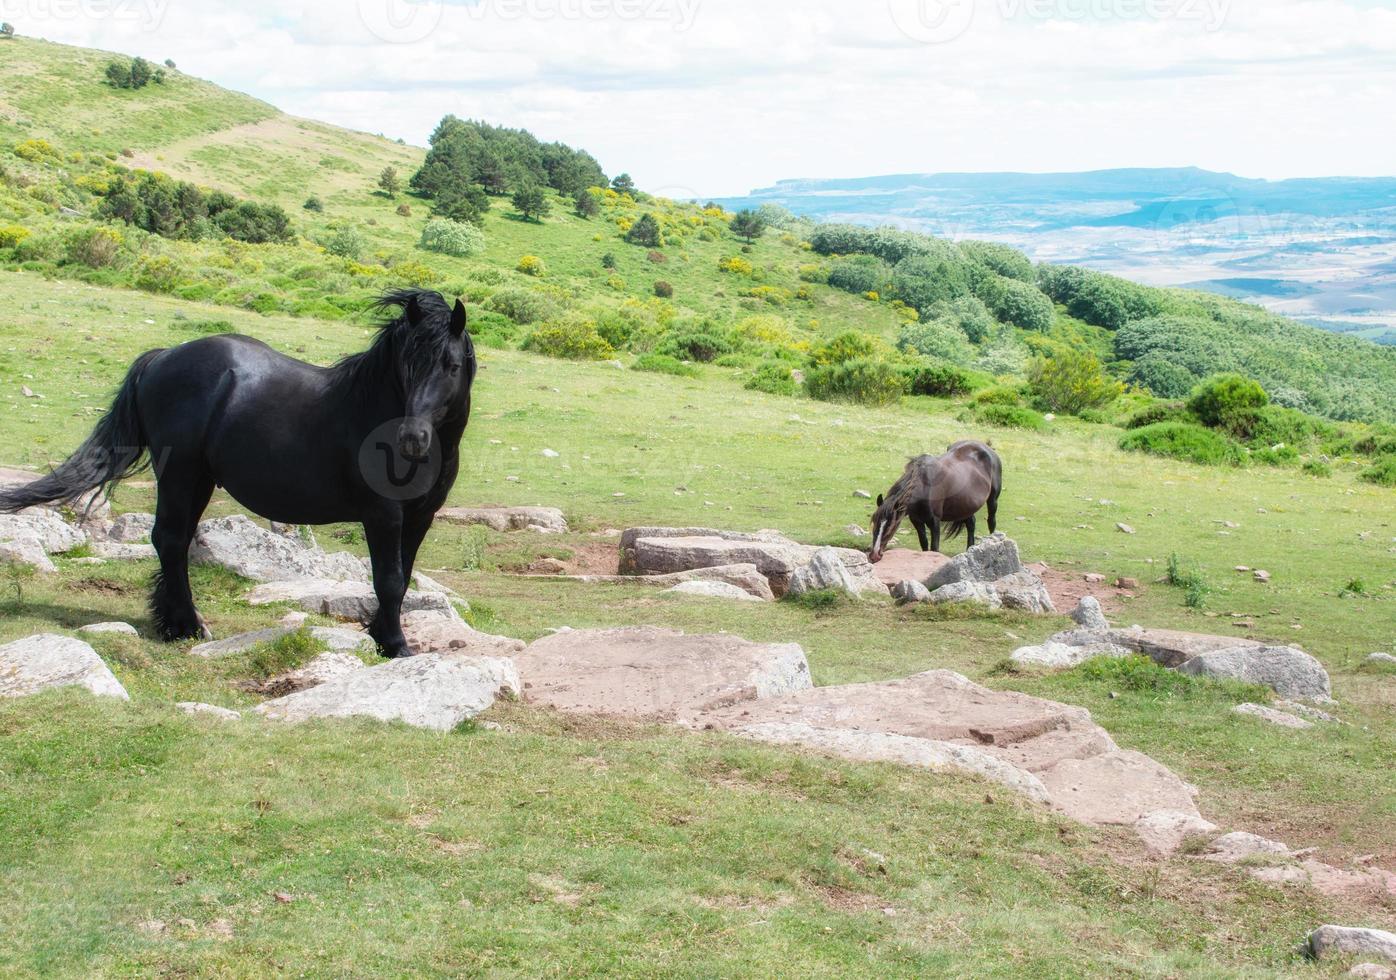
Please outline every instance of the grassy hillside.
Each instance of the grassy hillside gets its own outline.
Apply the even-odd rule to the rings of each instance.
[[[561,210],[535,225],[495,200],[482,254],[459,260],[416,249],[428,202],[374,192],[382,166],[412,167],[421,150],[274,114],[130,142],[133,158],[179,176],[293,209],[298,239],[281,244],[170,240],[121,227],[120,260],[97,267],[66,261],[68,241],[94,224],[57,211],[63,194],[91,203],[76,177],[106,172],[106,162],[15,158],[0,217],[53,244],[0,270],[0,464],[42,467],[80,442],[136,354],[231,328],[322,365],[366,343],[363,303],[383,286],[415,279],[468,297],[483,362],[453,502],[560,505],[574,530],[558,538],[436,527],[420,564],[470,599],[476,626],[529,640],[559,626],[651,624],[802,644],[818,684],[887,679],[933,668],[1087,707],[1122,747],[1145,751],[1200,787],[1200,809],[1223,826],[1270,835],[1338,864],[1373,853],[1388,867],[1396,831],[1396,675],[1362,665],[1367,653],[1395,647],[1396,556],[1390,490],[1356,478],[1367,461],[1338,455],[1324,480],[1291,466],[1207,467],[1122,451],[1111,419],[1152,401],[1131,393],[1093,421],[1063,416],[1032,431],[988,425],[966,398],[906,397],[876,408],[749,391],[751,367],[784,346],[800,357],[848,329],[892,342],[907,320],[896,308],[801,278],[800,266],[822,262],[795,237],[769,231],[745,254],[720,215],[610,197],[589,222]],[[1322,921],[1396,927],[1389,901],[1329,899],[1187,858],[1149,862],[1128,834],[1076,826],[963,777],[833,761],[731,740],[499,705],[486,718],[504,726],[434,735],[389,725],[220,726],[172,712],[178,699],[245,708],[258,700],[235,683],[304,660],[310,651],[289,644],[211,663],[145,640],[106,636],[94,641],[134,700],[113,706],[66,694],[0,703],[0,974],[535,974],[1099,976],[1341,976],[1345,964],[1307,965],[1294,949]],[[854,490],[883,491],[909,455],[972,436],[991,438],[1007,463],[1001,518],[1027,557],[1066,571],[1138,578],[1144,586],[1110,611],[1115,620],[1300,643],[1330,669],[1342,724],[1292,734],[1230,713],[1245,691],[1169,675],[1133,661],[1046,677],[1006,669],[1008,653],[1065,625],[1010,614],[910,611],[871,601],[817,611],[787,602],[756,607],[513,575],[542,556],[596,568],[615,555],[613,529],[654,522],[780,529],[804,541],[858,546],[845,528],[870,516]],[[150,631],[142,597],[151,562],[87,566],[62,558],[55,577],[0,577],[0,641],[116,618]],[[518,349],[537,328],[499,311],[516,294],[542,298],[554,320],[628,331],[614,363],[562,361]],[[708,321],[742,332],[752,346],[680,377],[631,370],[638,352]],[[235,576],[199,568],[194,591],[217,636],[273,624],[283,611],[247,608]],[[1048,338],[1109,354],[1113,334],[1061,306]],[[620,223],[649,208],[666,220],[663,264],[623,240]],[[98,74],[106,57],[20,40],[13,47],[53,74],[81,58]],[[1208,586],[1199,608],[1160,578],[1173,553]],[[365,239],[357,260],[330,254],[314,243],[349,224]],[[149,511],[154,491],[138,482],[116,491],[117,511]],[[178,270],[169,290],[131,288],[163,257]],[[316,529],[326,547],[364,552],[357,528]],[[49,130],[61,153],[102,153],[80,133]],[[718,271],[718,259],[741,257],[763,276]],[[547,263],[541,279],[514,270],[525,253]],[[1272,572],[1268,586],[1233,571],[1238,564]],[[675,286],[672,302],[651,296],[657,278]],[[220,491],[210,512],[238,510]]]

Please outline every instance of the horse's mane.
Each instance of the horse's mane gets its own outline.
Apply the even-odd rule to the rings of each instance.
[[[452,339],[450,334],[451,308],[436,291],[404,289],[386,293],[375,301],[374,307],[389,314],[380,322],[377,334],[367,350],[344,357],[330,369],[336,379],[354,386],[411,385],[413,379],[427,375],[439,365]],[[467,358],[474,359],[473,344],[466,340]],[[390,312],[395,308],[401,311],[394,316]]]
[[[903,473],[893,485],[886,496],[887,503],[892,504],[898,514],[905,514],[908,499],[914,499],[918,493],[928,491],[938,457],[926,455],[910,458]]]

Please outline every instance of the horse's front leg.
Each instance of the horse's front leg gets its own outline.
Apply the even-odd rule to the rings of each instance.
[[[411,656],[413,652],[408,645],[402,632],[400,619],[402,600],[406,590],[406,582],[403,566],[403,516],[400,507],[364,520],[365,533],[371,555],[374,588],[378,601],[377,611],[367,630],[379,646],[384,656],[390,658]]]
[[[402,570],[406,588],[411,588],[416,559],[421,545],[433,522],[434,510],[425,507],[420,513],[409,512],[404,517],[401,545],[402,553]]]
[[[917,533],[922,552],[927,552],[929,549],[929,544],[926,525],[919,521],[913,520],[912,523]]]
[[[938,517],[931,515],[931,550],[937,553],[941,552],[942,522]]]

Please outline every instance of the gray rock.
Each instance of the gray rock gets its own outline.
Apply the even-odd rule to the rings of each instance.
[[[137,629],[130,624],[123,622],[102,622],[78,627],[77,632],[91,634],[117,634],[133,636],[139,636]]]
[[[146,513],[126,513],[115,518],[105,534],[106,540],[118,543],[149,543],[155,521],[154,515]]]
[[[1123,533],[1132,535],[1136,533],[1135,529],[1131,526],[1121,522],[1116,524],[1117,530]]]
[[[1102,642],[1082,644],[1069,644],[1050,639],[1040,645],[1021,647],[1010,656],[1012,661],[1022,665],[1058,669],[1069,669],[1089,660],[1101,657],[1129,657],[1133,652],[1108,642]]]
[[[1312,723],[1294,715],[1266,706],[1248,703],[1235,706],[1232,713],[1256,718],[1267,723],[1280,727],[1299,730],[1313,728]]]
[[[543,507],[475,507],[471,508],[449,508],[438,511],[437,518],[451,524],[466,525],[484,525],[498,532],[521,531],[527,530],[539,533],[566,533],[569,528],[563,512],[557,508]]]
[[[357,556],[346,553],[327,554],[314,547],[308,547],[296,539],[280,535],[261,527],[242,514],[201,522],[190,549],[190,561],[199,564],[217,564],[255,582],[277,582],[310,579],[368,582],[369,574]]]
[[[287,625],[248,632],[223,639],[199,644],[189,651],[191,655],[203,658],[217,658],[243,653],[261,644],[273,642],[300,629],[298,625]],[[311,638],[332,651],[356,651],[371,652],[374,648],[374,641],[366,633],[347,629],[319,627],[311,627],[309,631]]]
[[[925,584],[932,593],[943,586],[964,582],[991,583],[1024,571],[1016,543],[1000,532],[983,539],[972,548],[955,557],[928,578]]]
[[[129,700],[129,695],[90,645],[80,640],[55,634],[39,634],[0,646],[0,697],[17,697],[31,695],[50,688],[73,686],[83,687],[95,694]]]
[[[95,556],[109,560],[152,560],[158,557],[155,549],[151,544],[143,543],[125,543],[105,541],[94,542],[93,551]]]
[[[1396,963],[1396,934],[1374,929],[1345,927],[1334,925],[1324,925],[1314,931],[1309,938],[1310,953],[1318,960],[1332,954],[1354,956],[1376,956]]]
[[[341,652],[328,652],[316,656],[301,667],[275,676],[263,682],[244,685],[247,689],[271,698],[278,698],[309,689],[366,668],[359,658],[349,653]]]
[[[691,596],[749,602],[759,602],[764,601],[739,587],[726,582],[709,580],[685,581],[664,591],[668,593]]]
[[[733,585],[764,601],[773,601],[774,595],[769,580],[761,574],[754,564],[736,564],[692,569],[680,572],[658,575],[590,575],[564,576],[567,580],[591,584],[634,585],[666,589],[686,582],[701,581],[717,581]]]
[[[249,604],[257,606],[280,602],[292,602],[308,612],[350,622],[369,622],[377,612],[378,601],[371,585],[361,582],[309,579],[264,583],[250,591],[245,598]],[[404,613],[422,610],[432,610],[458,618],[450,597],[443,594],[408,591],[404,597],[402,609]]]
[[[1195,814],[1173,811],[1154,811],[1143,816],[1135,823],[1134,830],[1153,854],[1165,857],[1176,852],[1188,838],[1208,835],[1217,831],[1217,826]]]
[[[1285,699],[1279,699],[1274,702],[1274,706],[1280,710],[1313,721],[1341,724],[1340,720],[1331,714],[1307,704]]]
[[[418,653],[448,653],[462,655],[508,658],[521,653],[526,645],[521,640],[489,634],[476,630],[458,616],[433,610],[408,612],[402,618],[404,634],[410,647]]]
[[[240,712],[216,706],[194,702],[177,702],[176,707],[186,714],[193,716],[206,716],[225,721],[235,721],[241,718]]]
[[[857,596],[860,591],[837,554],[832,548],[824,548],[815,552],[807,564],[797,569],[790,579],[789,594],[796,595],[825,590],[836,590]]]
[[[1015,574],[1007,576],[993,583],[993,588],[997,591],[1001,605],[1005,608],[1040,615],[1055,614],[1056,610],[1050,595],[1040,577],[1027,569]]]
[[[1396,666],[1396,656],[1389,654],[1380,652],[1369,655],[1365,661],[1368,665],[1383,666]]]
[[[922,582],[907,580],[893,587],[892,596],[901,605],[927,603],[933,600],[930,592]]]
[[[867,491],[859,490],[855,490],[852,496],[856,499],[868,500],[873,499],[873,495]]]
[[[1364,980],[1396,980],[1396,968],[1389,967],[1374,963],[1362,963],[1354,966],[1347,972],[1346,976],[1360,978]]]
[[[1251,859],[1260,858],[1285,859],[1292,857],[1293,853],[1287,845],[1246,832],[1233,832],[1222,836],[1211,842],[1202,857],[1207,860],[1225,864],[1237,864]]]
[[[0,564],[11,563],[32,568],[37,572],[46,574],[56,572],[56,567],[49,557],[37,535],[28,535],[0,541]]]
[[[1109,641],[1149,657],[1162,666],[1174,669],[1202,654],[1245,647],[1261,647],[1260,643],[1233,637],[1144,628],[1136,626],[1128,629],[1110,630],[1108,637]]]
[[[953,603],[974,603],[987,606],[992,609],[1002,608],[1002,601],[996,588],[990,583],[967,581],[959,581],[942,586],[931,591],[929,601],[936,604]]]
[[[1098,600],[1092,596],[1085,596],[1080,601],[1075,609],[1069,614],[1071,619],[1083,628],[1088,630],[1107,631],[1110,627]]]
[[[1331,701],[1331,681],[1326,671],[1316,659],[1293,647],[1241,647],[1202,654],[1188,661],[1178,668],[1179,672],[1194,676],[1236,680],[1267,685],[1285,697],[1322,702]]]
[[[519,693],[522,689],[514,662],[495,658],[470,658],[438,654],[425,654],[359,670],[306,690],[262,704],[256,710],[260,715],[277,721],[300,722],[321,718],[367,717],[383,721],[398,721],[416,727],[446,732],[490,707],[502,690]]]
[[[0,541],[36,540],[46,554],[63,554],[89,542],[89,536],[85,532],[68,524],[51,511],[41,511],[37,513],[0,514]]]

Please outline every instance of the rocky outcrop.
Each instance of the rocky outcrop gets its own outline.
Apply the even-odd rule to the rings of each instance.
[[[1248,646],[1260,647],[1259,643],[1234,637],[1220,636],[1159,629],[1151,629],[1135,626],[1128,629],[1110,631],[1107,640],[1117,645],[1149,657],[1162,666],[1174,669],[1202,654]]]
[[[1245,646],[1202,654],[1187,661],[1178,668],[1180,673],[1216,679],[1228,679],[1266,685],[1285,697],[1322,702],[1331,701],[1331,683],[1327,672],[1317,660],[1297,648],[1276,646]]]
[[[274,642],[285,636],[298,631],[301,627],[288,625],[249,632],[219,640],[199,644],[190,650],[191,655],[203,658],[217,658],[243,653],[258,645]],[[374,648],[374,641],[366,633],[346,629],[319,627],[310,627],[307,632],[314,641],[332,651],[356,651],[371,652]]]
[[[188,715],[209,717],[221,721],[235,721],[241,718],[241,712],[212,705],[195,702],[179,702],[175,704],[179,710]]]
[[[1068,615],[1083,630],[1099,632],[1109,630],[1110,627],[1098,600],[1093,596],[1088,595],[1082,598],[1075,609]]]
[[[705,598],[725,599],[730,601],[759,602],[764,601],[742,588],[724,581],[704,580],[684,581],[666,590],[665,593]]]
[[[56,513],[49,511],[30,512],[17,514],[0,514],[0,542],[22,542],[36,545],[47,555],[67,553],[89,542],[89,537],[86,532],[66,523]]]
[[[892,597],[901,605],[926,603],[931,601],[931,593],[921,582],[913,580],[905,580],[894,586],[892,590]]]
[[[241,514],[202,522],[199,526],[190,549],[190,561],[199,564],[216,564],[252,581],[265,583],[315,579],[357,582],[367,582],[370,576],[360,559],[348,553],[327,554],[316,547],[266,529]]]
[[[458,616],[435,610],[421,610],[408,613],[402,617],[402,627],[409,646],[418,653],[436,653],[506,658],[513,657],[525,650],[525,644],[520,640],[479,632]]]
[[[97,695],[129,700],[127,692],[90,645],[80,640],[55,634],[39,634],[0,646],[0,697],[18,697],[31,695],[47,689],[71,686],[83,687]]]
[[[252,605],[257,606],[280,602],[292,602],[308,612],[350,622],[369,622],[377,612],[378,601],[371,585],[361,582],[313,579],[269,582],[252,589],[245,598]],[[404,612],[431,610],[450,616],[458,616],[448,595],[408,591],[404,597],[402,608]]]
[[[602,630],[565,630],[533,642],[517,661],[524,684],[524,700],[563,711],[689,723],[705,712],[726,705],[774,697],[810,687],[810,671],[803,651],[797,644],[758,644],[730,635],[689,635],[657,627]]]
[[[150,541],[155,521],[154,515],[147,513],[127,513],[117,517],[104,530],[103,537],[106,541],[125,544],[146,543]]]
[[[316,719],[362,717],[388,722],[398,721],[411,726],[446,732],[490,707],[502,691],[519,692],[520,684],[513,661],[491,658],[470,658],[438,654],[425,654],[355,671],[309,689],[259,705],[255,711],[266,718],[286,722],[302,722]]]
[[[768,579],[762,575],[754,564],[740,563],[733,565],[725,565],[702,568],[667,574],[645,575],[592,575],[558,576],[567,580],[593,584],[624,585],[638,585],[667,589],[689,582],[720,582],[736,586],[756,598],[771,602],[775,597]]]
[[[36,536],[27,536],[0,540],[0,564],[9,563],[29,567],[40,573],[51,573],[56,571],[56,567]]]
[[[566,533],[569,529],[563,512],[557,508],[545,507],[465,507],[444,509],[438,512],[437,518],[447,523],[462,525],[484,525],[498,532],[521,531],[531,531],[539,533]]]

